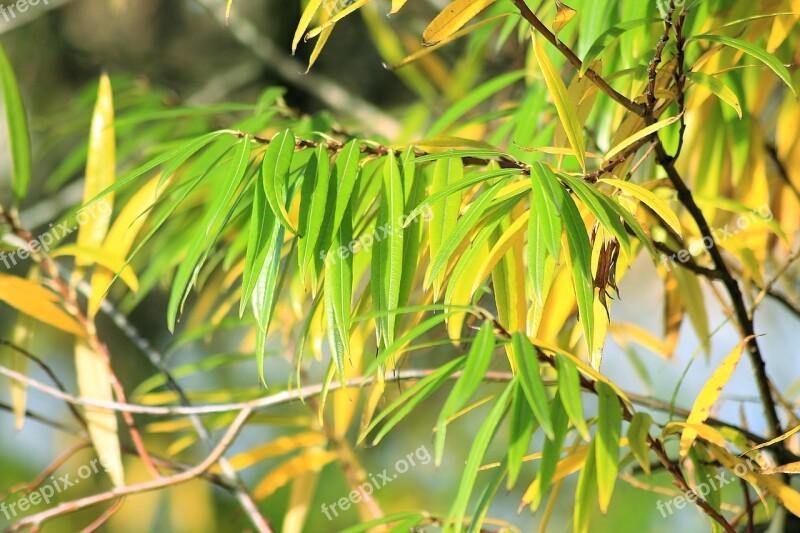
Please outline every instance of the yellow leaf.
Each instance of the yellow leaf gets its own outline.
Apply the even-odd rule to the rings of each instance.
[[[57,305],[58,297],[53,293],[41,286],[29,280],[7,275],[0,274],[0,300],[21,312],[37,320],[69,333],[82,337],[86,334],[80,324]]]
[[[677,216],[674,212],[664,200],[658,197],[651,191],[639,185],[626,181],[619,180],[615,178],[604,178],[599,181],[613,186],[631,196],[635,197],[650,208],[670,226],[678,235],[682,235],[680,222]]]
[[[483,262],[477,276],[474,279],[471,291],[473,295],[485,278],[498,262],[513,245],[520,236],[524,234],[530,213],[530,209],[516,219],[507,229],[499,239]]]
[[[158,197],[159,193],[157,189],[161,176],[157,175],[141,188],[126,204],[112,225],[104,241],[103,250],[106,254],[112,257],[125,258],[130,250],[139,231],[146,220],[145,212],[154,204]],[[112,272],[119,271],[114,269],[96,269],[91,278],[92,291],[88,304],[88,311],[89,317],[94,317],[104,296],[113,280]]]
[[[780,442],[790,437],[800,431],[800,424],[798,426],[773,439],[759,445],[751,449],[747,453],[766,447],[770,446],[775,443]]]
[[[570,100],[568,91],[558,72],[539,43],[535,33],[532,38],[535,57],[543,74],[545,82],[552,97],[559,117],[571,146],[576,154],[582,170],[586,171],[585,143],[582,131],[582,127],[577,116],[576,104]]]
[[[707,441],[722,447],[726,447],[726,441],[724,437],[719,431],[712,427],[702,423],[695,424],[675,421],[669,423],[664,427],[663,434],[668,435],[681,432],[681,430],[689,429],[695,432],[698,436]]]
[[[427,46],[433,45],[441,41],[460,29],[468,22],[478,14],[492,4],[495,0],[454,0],[438,14],[423,32],[423,44]]]
[[[680,441],[680,458],[685,457],[698,434],[697,430],[691,426],[695,424],[702,424],[710,414],[710,410],[719,397],[725,384],[729,381],[744,351],[746,345],[754,336],[749,336],[738,344],[723,361],[703,387],[694,404],[686,421],[687,427],[683,430]]]
[[[311,431],[289,436],[280,437],[266,444],[239,454],[230,459],[230,463],[233,468],[237,470],[242,470],[247,468],[267,459],[290,452],[299,448],[321,445],[326,441],[325,436],[320,433]],[[210,471],[218,473],[222,471],[219,466],[216,466]]]
[[[87,159],[84,195],[84,205],[99,194],[112,185],[115,179],[115,144],[113,100],[111,84],[107,75],[103,74],[100,80],[97,99],[93,114]],[[113,194],[107,194],[103,200],[109,205],[105,212],[97,212],[88,220],[80,226],[77,239],[78,247],[88,249],[101,247],[108,229],[113,202]],[[76,257],[76,265],[85,266],[91,263],[90,259]]]
[[[14,380],[11,383],[11,398],[15,422],[15,429],[20,432],[24,425],[27,402],[27,387],[25,383]],[[22,315],[18,317],[13,329],[13,341],[16,346],[24,349],[28,349],[32,340],[35,323],[30,316]],[[26,374],[29,364],[28,358],[9,347],[6,351],[10,357],[10,368],[15,371],[22,374]]]
[[[336,459],[337,456],[335,452],[318,449],[311,449],[302,454],[295,456],[288,460],[282,463],[259,482],[253,493],[254,499],[261,500],[267,498],[280,488],[293,479],[308,472],[318,472],[327,464]]]
[[[322,4],[322,0],[311,0],[306,7],[302,14],[294,35],[292,43],[292,54],[294,55],[299,42],[309,26],[313,17],[317,12]]]
[[[225,18],[226,24],[228,23],[232,6],[233,0],[227,0],[227,3],[225,13]]]
[[[392,0],[392,5],[390,13],[391,14],[397,13],[407,2],[407,0]]]
[[[321,34],[325,30],[333,26],[337,22],[360,8],[369,2],[371,0],[358,0],[353,3],[331,17],[321,25],[313,29],[306,35],[306,39],[311,39]]]
[[[97,264],[113,272],[118,272],[121,279],[134,291],[138,290],[138,279],[130,266],[125,265],[125,260],[124,256],[112,256],[106,250],[98,248],[87,248],[75,245],[66,245],[51,253],[51,257],[73,256],[78,260],[85,264]]]
[[[558,0],[555,1],[557,11],[555,17],[553,25],[554,34],[557,36],[562,29],[573,19],[577,12],[572,8]]]
[[[796,474],[800,473],[800,462],[795,462],[775,467],[761,470],[760,473],[765,475],[778,474],[788,473],[789,474]]]
[[[319,477],[319,471],[312,471],[300,475],[296,478],[292,486],[286,513],[283,524],[282,533],[302,533],[304,524],[309,511],[310,505],[313,501]]]
[[[609,161],[629,147],[636,143],[638,141],[645,138],[678,121],[682,116],[680,113],[679,115],[663,120],[642,129],[626,138],[611,149],[605,156],[605,160]]]
[[[755,487],[763,488],[774,496],[792,513],[797,516],[800,516],[800,493],[783,483],[777,478],[752,471],[749,465],[754,462],[751,460],[747,460],[735,456],[724,449],[713,444],[708,444],[708,448],[714,453],[715,457],[725,468],[748,481]],[[740,476],[738,466],[744,466],[743,474]]]
[[[86,420],[89,427],[89,433],[94,447],[103,464],[116,487],[124,486],[124,474],[119,443],[116,413],[105,409],[99,409],[86,406],[85,411]],[[75,345],[75,360],[78,389],[82,398],[96,401],[109,402],[114,400],[112,391],[110,371],[106,360],[93,350],[85,340],[79,338]]]

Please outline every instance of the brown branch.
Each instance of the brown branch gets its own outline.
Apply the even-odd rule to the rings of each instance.
[[[531,26],[548,40],[552,45],[556,47],[573,66],[580,71],[583,66],[582,62],[572,50],[558,39],[541,21],[530,9],[525,2],[525,0],[513,0],[514,4],[519,10],[522,15]],[[602,91],[618,103],[630,111],[641,115],[643,111],[643,106],[629,99],[614,89],[596,72],[590,68],[585,71],[586,76],[591,81]]]
[[[51,509],[25,518],[19,521],[5,531],[11,533],[16,532],[28,527],[38,528],[45,522],[54,518],[126,496],[157,490],[187,482],[203,474],[214,465],[230,446],[252,413],[251,409],[245,407],[239,413],[218,444],[206,458],[198,465],[185,471],[171,476],[163,477],[130,486],[118,487],[106,492],[61,504]]]

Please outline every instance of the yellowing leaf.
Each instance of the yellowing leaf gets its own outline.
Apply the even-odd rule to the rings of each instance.
[[[267,459],[290,452],[299,448],[320,445],[326,441],[325,436],[320,433],[311,431],[289,436],[280,437],[268,443],[235,456],[228,461],[235,470],[242,470]],[[210,471],[218,473],[222,471],[219,466],[216,466]]]
[[[320,474],[317,470],[298,475],[293,483],[283,524],[282,533],[302,533],[304,524],[308,515],[311,503],[313,502]]]
[[[704,87],[710,91],[723,101],[732,107],[736,112],[740,119],[743,117],[741,106],[737,95],[720,80],[703,72],[688,72],[686,75],[688,79],[697,84]]]
[[[253,492],[254,499],[261,500],[267,498],[280,488],[293,479],[308,472],[318,472],[327,464],[336,459],[337,455],[335,452],[318,449],[311,449],[300,455],[295,456],[284,462],[262,479]]]
[[[556,37],[562,29],[572,20],[577,13],[574,9],[570,7],[558,0],[554,0],[556,5],[557,10],[553,24],[553,30]]]
[[[568,91],[558,72],[539,43],[536,34],[533,34],[533,48],[536,59],[543,73],[544,79],[556,107],[558,115],[570,143],[576,154],[582,169],[585,173],[586,168],[585,143],[581,126],[577,114],[576,104],[569,99]]]
[[[97,99],[94,110],[92,121],[86,169],[86,176],[84,192],[84,203],[87,203],[113,184],[115,177],[115,144],[113,100],[111,84],[107,75],[103,74],[100,80]],[[109,193],[103,200],[109,206],[105,212],[97,212],[80,226],[77,241],[78,247],[85,249],[99,249],[104,241],[111,217],[111,207],[113,203],[113,194]],[[91,259],[76,256],[76,265],[85,266],[92,263]]]
[[[800,473],[800,462],[795,462],[775,467],[761,470],[760,473],[765,475],[778,474],[788,473],[789,474],[796,474]]]
[[[800,431],[800,424],[794,428],[775,438],[761,444],[747,451],[747,453],[766,447],[770,446],[775,443],[780,442],[790,437]]]
[[[139,231],[146,220],[145,212],[154,204],[158,197],[158,184],[160,180],[160,175],[153,178],[139,190],[135,194],[126,204],[112,225],[105,239],[103,246],[103,252],[112,257],[125,258],[130,250]],[[116,270],[98,269],[93,274],[91,280],[92,291],[88,303],[88,317],[94,317],[104,296],[113,280],[112,272],[116,273]]]
[[[113,482],[116,487],[124,486],[124,475],[118,435],[116,413],[112,411],[90,407],[85,407],[85,414],[89,429],[89,433],[94,447],[98,455],[102,460]],[[107,360],[90,347],[87,341],[80,339],[75,343],[75,360],[78,388],[81,397],[87,399],[96,401],[109,402],[113,401],[110,371]]]
[[[7,275],[0,274],[0,300],[21,312],[34,318],[39,321],[80,337],[85,336],[85,331],[80,324],[56,304],[58,297],[53,293],[41,286],[29,280]]]
[[[427,46],[433,45],[446,38],[457,31],[478,14],[492,4],[496,0],[453,0],[444,10],[439,13],[423,32],[423,44]]]
[[[302,14],[294,35],[292,43],[292,54],[294,54],[298,44],[310,24],[313,17],[317,12],[322,4],[322,0],[311,0],[306,7]]]
[[[125,258],[121,256],[114,256],[102,249],[90,248],[85,248],[74,245],[66,245],[51,253],[51,257],[75,256],[76,262],[79,260],[86,264],[95,263],[113,272],[118,273],[121,279],[134,291],[138,290],[138,279],[130,266],[125,265]]]
[[[605,160],[609,161],[629,147],[633,145],[638,141],[645,138],[670,125],[680,120],[682,115],[678,115],[658,122],[642,129],[625,139],[612,148],[605,156]]]
[[[369,2],[371,0],[357,0],[331,17],[325,22],[319,26],[313,29],[306,35],[306,39],[310,39],[315,37],[334,25],[337,22],[360,8]],[[331,2],[335,5],[336,2]]]
[[[619,180],[614,178],[604,178],[599,181],[609,184],[634,197],[641,201],[651,209],[669,225],[678,235],[682,235],[680,222],[677,216],[674,212],[664,200],[658,197],[651,191],[639,185],[626,181]]]
[[[750,336],[746,338],[735,347],[714,372],[697,397],[686,421],[687,427],[683,430],[680,441],[680,457],[685,457],[698,434],[697,430],[691,427],[692,424],[702,424],[710,414],[710,410],[719,397],[725,384],[729,381],[744,351],[746,344],[754,337]]]
[[[392,0],[391,14],[397,13],[402,7],[406,4],[407,0]]]

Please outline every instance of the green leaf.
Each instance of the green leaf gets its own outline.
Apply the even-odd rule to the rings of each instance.
[[[596,497],[597,490],[596,469],[596,447],[597,441],[593,441],[590,446],[586,456],[585,462],[579,476],[575,494],[573,519],[574,521],[574,531],[577,533],[586,533],[589,529],[589,521]]]
[[[337,185],[336,196],[336,202],[332,227],[329,229],[333,232],[337,231],[347,208],[350,203],[353,192],[359,172],[359,164],[360,148],[357,140],[352,140],[344,146],[337,156],[333,170],[333,174]]]
[[[436,467],[440,466],[444,450],[447,424],[447,419],[464,407],[480,385],[491,361],[495,345],[495,339],[492,324],[484,322],[469,351],[465,368],[444,404],[440,412],[437,423],[437,431],[435,437],[435,463]]]
[[[598,396],[598,414],[597,431],[595,446],[600,511],[606,514],[611,499],[618,472],[619,452],[619,444],[622,418],[620,403],[616,394],[610,386],[602,382],[596,382],[596,389]]]
[[[340,379],[343,383],[345,379],[344,366],[344,357],[349,355],[349,344],[353,277],[353,256],[348,247],[353,238],[351,211],[347,209],[335,234],[327,258],[324,279],[326,314],[329,318],[328,322],[329,336],[334,329],[336,337],[332,337],[331,348],[333,357],[335,361]]]
[[[543,445],[541,459],[535,482],[535,489],[531,501],[531,509],[536,512],[550,487],[550,483],[554,474],[561,455],[568,429],[568,417],[561,400],[557,395],[551,402],[550,410],[552,415],[554,434],[554,439],[546,438]]]
[[[699,40],[704,40],[719,43],[736,49],[749,55],[763,63],[779,76],[790,89],[795,96],[798,96],[792,81],[791,75],[788,69],[784,66],[782,62],[765,50],[745,41],[727,36],[704,34],[688,37],[687,42]]]
[[[242,317],[251,296],[257,280],[259,276],[271,242],[274,237],[274,230],[277,220],[272,211],[268,209],[262,180],[256,178],[254,185],[254,195],[250,223],[249,236],[245,259],[245,268],[243,272],[242,289],[240,300],[239,316]]]
[[[530,405],[518,379],[512,402],[512,409],[508,450],[508,474],[506,488],[510,492],[516,483],[523,462],[523,458],[527,454],[536,424],[535,418],[531,414]]]
[[[523,332],[514,332],[512,339],[512,346],[518,373],[518,380],[534,415],[549,439],[555,439],[555,429],[551,417],[548,395],[541,378],[537,356],[533,346]]]
[[[588,348],[588,353],[593,353],[594,326],[593,293],[593,280],[591,274],[591,248],[583,221],[575,204],[567,192],[562,190],[562,214],[566,230],[570,261],[570,265],[579,313],[579,317],[584,333],[584,339]]]
[[[532,199],[531,208],[533,212],[530,218],[538,218],[540,222],[536,225],[541,228],[542,232],[539,237],[543,240],[550,255],[555,258],[559,258],[561,245],[562,223],[561,217],[562,187],[554,173],[547,165],[537,162],[531,166],[531,177]]]
[[[14,73],[2,46],[0,46],[0,91],[2,95],[10,148],[10,153],[12,164],[12,189],[17,202],[21,201],[26,195],[28,191],[31,173],[32,160],[30,146],[30,139],[25,110]]]
[[[314,266],[317,262],[317,246],[320,238],[320,234],[326,220],[330,177],[330,164],[325,147],[318,146],[305,170],[301,192],[300,209],[300,218],[298,232],[300,236],[298,255],[302,280],[307,279],[308,266]],[[314,268],[312,278],[312,288],[316,290],[318,273]],[[320,248],[319,253],[325,252]]]
[[[296,141],[294,134],[290,130],[286,130],[273,137],[264,155],[262,165],[262,175],[267,201],[271,208],[282,224],[297,235],[297,230],[293,228],[289,220],[289,216],[286,210],[286,199],[288,178],[295,149]]]
[[[620,23],[610,28],[600,35],[591,46],[584,58],[580,72],[580,76],[583,76],[590,66],[611,43],[621,35],[630,30],[643,25],[658,23],[664,20],[660,18],[644,18]]]
[[[449,515],[449,519],[442,531],[449,532],[454,527],[458,532],[463,527],[464,519],[471,494],[474,487],[481,464],[491,441],[498,429],[508,407],[509,398],[515,386],[514,380],[505,387],[503,392],[494,403],[477,433],[472,443],[459,486],[459,488]]]
[[[573,362],[566,358],[557,354],[555,355],[558,377],[558,393],[564,407],[573,425],[583,438],[587,442],[591,440],[583,413],[579,373]]]
[[[644,471],[649,475],[650,473],[649,448],[647,441],[650,427],[652,423],[652,418],[648,413],[638,412],[634,414],[629,427],[627,435],[629,446],[634,456]]]
[[[704,87],[710,91],[735,110],[741,120],[743,115],[738,96],[719,79],[715,77],[702,72],[687,72],[686,77],[694,83]]]
[[[376,417],[371,422],[363,432],[358,441],[361,442],[376,426],[393,413],[392,417],[384,423],[372,441],[373,446],[378,444],[386,434],[408,415],[413,409],[450,379],[451,375],[462,368],[466,361],[466,356],[462,356],[440,367],[434,372],[419,381],[403,393]]]
[[[437,257],[441,251],[443,243],[456,226],[461,205],[461,192],[447,196],[431,204],[431,221],[429,225],[430,251],[431,257]],[[444,189],[447,185],[462,181],[464,175],[462,159],[457,158],[447,158],[436,161],[431,187],[431,195]],[[426,280],[425,287],[429,287],[432,282],[434,289],[434,301],[438,300],[444,276],[440,275],[435,278],[431,276]]]

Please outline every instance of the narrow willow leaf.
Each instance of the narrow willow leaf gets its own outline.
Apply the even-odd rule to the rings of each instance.
[[[790,437],[800,431],[800,424],[794,428],[773,439],[772,439],[757,446],[748,450],[746,453],[750,454],[749,453],[756,450],[773,445],[774,444],[782,441]]]
[[[647,438],[649,435],[649,430],[652,423],[652,418],[648,413],[638,412],[633,415],[627,435],[629,446],[634,456],[646,474],[650,475],[650,471],[649,448]]]
[[[597,432],[594,446],[595,446],[599,500],[601,512],[606,513],[612,496],[618,471],[621,423],[622,423],[621,405],[615,392],[603,382],[599,382],[595,385],[598,396],[598,413]]]
[[[573,201],[566,191],[562,191],[563,205],[562,215],[566,231],[570,260],[569,265],[573,278],[573,285],[575,290],[579,313],[579,317],[584,333],[584,339],[587,345],[589,354],[593,352],[594,327],[593,304],[594,299],[593,282],[591,274],[591,248],[584,224],[578,210]]]
[[[320,475],[320,471],[311,471],[297,476],[292,484],[291,490],[286,509],[286,515],[282,527],[282,533],[302,533],[313,502],[316,495],[316,491]]]
[[[284,226],[296,234],[297,230],[293,228],[289,220],[289,216],[286,209],[287,183],[296,144],[295,136],[290,130],[286,130],[273,137],[264,155],[262,166],[262,178],[264,182],[264,188],[268,204]]]
[[[306,36],[306,40],[311,39],[332,28],[336,23],[368,3],[371,0],[355,0],[348,5],[340,3],[340,5],[346,5],[346,7],[340,11],[336,12],[328,19],[324,23],[308,32]]]
[[[576,103],[571,101],[567,89],[558,72],[539,43],[536,34],[533,34],[533,46],[535,57],[543,74],[544,79],[557,110],[558,115],[571,146],[575,152],[584,174],[586,169],[585,143],[580,122],[577,115]]]
[[[613,186],[641,201],[651,209],[669,225],[678,235],[682,235],[680,222],[677,216],[674,212],[664,200],[658,197],[651,191],[639,185],[626,181],[610,178],[604,178],[599,181]]]
[[[291,481],[308,472],[320,472],[324,466],[338,458],[337,452],[315,448],[310,448],[300,454],[290,458],[280,464],[258,483],[253,491],[253,497],[257,500],[263,500]]]
[[[497,470],[490,482],[485,485],[483,490],[479,497],[472,517],[469,521],[469,527],[466,533],[480,533],[485,530],[483,527],[489,508],[494,499],[503,479],[506,475],[506,469],[502,468]]]
[[[680,440],[680,458],[686,456],[697,435],[697,430],[689,426],[693,424],[702,424],[710,415],[711,409],[721,394],[724,387],[730,379],[743,354],[745,347],[755,337],[749,336],[742,340],[727,356],[705,384],[697,397],[686,421],[687,426],[682,432]]]
[[[30,146],[30,138],[24,105],[13,70],[2,46],[0,46],[0,90],[4,107],[12,167],[12,189],[17,202],[21,201],[27,194],[30,181],[32,161]]]
[[[215,196],[207,210],[200,225],[196,230],[189,247],[187,255],[180,264],[174,278],[167,309],[168,326],[170,331],[174,331],[175,324],[206,257],[209,249],[215,241],[231,214],[232,204],[235,195],[245,177],[250,153],[249,137],[238,142],[236,153],[232,160],[230,168],[230,176],[219,184],[221,190],[216,191]]]
[[[475,229],[479,219],[483,216],[489,206],[497,193],[506,182],[502,181],[493,185],[482,194],[469,205],[466,211],[458,220],[458,224],[452,227],[448,236],[439,249],[437,254],[432,254],[433,260],[432,266],[430,270],[430,275],[431,279],[435,279],[444,269],[461,243],[471,231]],[[431,216],[432,220],[436,220]]]
[[[104,465],[115,486],[120,487],[124,486],[125,482],[118,435],[116,413],[110,410],[94,408],[87,406],[84,411],[92,443],[99,457],[103,458]],[[93,350],[85,340],[77,339],[75,345],[75,360],[78,389],[82,398],[102,402],[110,402],[114,401],[111,384],[112,380],[107,360]]]
[[[664,20],[660,18],[647,18],[623,22],[611,27],[598,37],[589,49],[583,60],[579,76],[583,76],[589,67],[610,44],[618,37],[628,31],[643,25],[658,23]]]
[[[689,72],[685,74],[689,80],[707,89],[735,110],[739,118],[742,119],[743,115],[742,109],[737,95],[721,81],[715,77],[702,72]]]
[[[242,317],[249,301],[267,254],[277,220],[273,212],[268,208],[262,179],[256,179],[254,185],[254,192],[245,262],[240,300],[239,316]]]
[[[82,337],[87,334],[80,324],[57,305],[59,298],[53,293],[33,281],[15,276],[0,274],[0,300],[17,310],[41,322],[77,336]]]
[[[565,410],[574,427],[587,442],[591,440],[586,422],[584,418],[581,394],[580,381],[580,375],[575,365],[568,358],[555,356],[558,376],[558,393]]]
[[[373,420],[358,439],[359,444],[382,421],[392,415],[383,425],[372,441],[372,445],[377,445],[383,438],[392,429],[426,398],[446,383],[452,374],[462,368],[466,361],[466,357],[460,357],[440,367],[434,372],[424,378],[405,391],[393,402],[377,416]]]
[[[522,466],[523,460],[528,451],[532,437],[536,427],[536,420],[531,414],[530,405],[518,380],[513,396],[511,420],[509,429],[510,433],[508,449],[508,472],[506,490],[512,490],[516,483]]]
[[[596,498],[597,490],[596,462],[597,446],[596,439],[590,446],[582,469],[579,476],[576,488],[574,503],[575,507],[573,512],[574,530],[577,533],[585,533],[589,531],[591,512]]]
[[[333,232],[337,231],[347,208],[350,204],[353,191],[358,177],[359,169],[359,164],[360,148],[357,140],[352,140],[344,146],[338,155],[333,170],[333,174],[337,185],[336,202],[332,227],[329,230]]]
[[[376,310],[390,312],[387,316],[376,321],[382,331],[377,332],[388,346],[394,342],[396,315],[392,311],[398,308],[403,258],[403,244],[401,218],[403,214],[404,197],[400,172],[394,153],[390,152],[384,163],[381,199],[378,213],[376,243],[373,247],[373,300]]]
[[[407,0],[392,0],[391,14],[397,13],[402,7],[406,4]]]
[[[10,393],[15,423],[15,430],[22,431],[25,422],[27,407],[27,384],[13,379]],[[33,319],[27,315],[19,315],[13,326],[12,340],[15,346],[30,351],[36,325]],[[0,353],[6,352],[10,360],[9,367],[20,374],[27,375],[30,360],[15,349],[9,348],[0,349]],[[31,281],[35,281],[39,275],[34,269],[31,274]]]
[[[430,254],[433,258],[438,257],[447,238],[457,225],[458,216],[461,204],[461,196],[460,191],[431,204],[431,222],[429,226]],[[435,194],[445,189],[448,185],[462,181],[464,175],[462,159],[457,158],[444,158],[436,161],[431,186],[431,194]],[[434,301],[438,301],[444,277],[440,275],[434,279],[431,275],[432,267],[425,283],[426,288],[433,284],[434,290]]]
[[[532,511],[537,510],[549,489],[561,455],[568,429],[569,419],[560,399],[557,395],[551,402],[550,410],[552,415],[554,434],[554,439],[546,438],[542,449],[542,456],[536,478],[523,496],[523,503],[530,503]]]
[[[763,63],[779,76],[796,97],[797,93],[792,81],[792,77],[789,71],[780,60],[765,50],[748,42],[738,39],[726,36],[718,35],[704,34],[690,37],[687,41],[705,40],[729,46],[749,55]]]
[[[636,143],[638,141],[646,138],[666,127],[679,121],[682,115],[681,114],[668,118],[655,123],[640,130],[621,141],[609,150],[605,155],[604,160],[609,161],[629,147]]]
[[[423,32],[423,44],[427,46],[433,45],[442,40],[458,30],[496,0],[452,0],[434,19]]]
[[[349,209],[345,213],[340,225],[334,236],[327,258],[324,279],[326,314],[329,318],[329,329],[335,329],[337,338],[333,339],[331,349],[337,368],[340,380],[344,382],[346,378],[344,370],[344,358],[349,356],[349,346],[353,280],[353,257],[348,247],[353,238],[352,223],[352,216]]]
[[[93,112],[86,168],[86,178],[83,198],[85,203],[112,185],[115,180],[115,138],[113,96],[109,77],[105,74],[100,79],[96,103]],[[80,226],[77,238],[77,246],[86,249],[98,249],[102,246],[110,223],[113,200],[113,194],[107,194],[104,200],[107,204],[105,213],[95,210],[94,216]],[[91,265],[91,261],[84,258],[76,258],[76,265],[81,266]]]
[[[563,227],[561,217],[562,187],[555,175],[549,167],[541,163],[534,163],[531,168],[532,208],[539,222],[537,226],[543,230],[539,236],[545,244],[550,255],[555,258],[560,257],[561,237]]]
[[[401,277],[401,283],[399,301],[398,305],[402,307],[408,305],[409,299],[415,287],[419,266],[424,222],[430,219],[424,215],[413,220],[410,224],[406,221],[399,221],[405,223],[404,229],[399,229],[403,234],[403,269]],[[401,170],[403,178],[403,185],[405,202],[403,211],[408,212],[426,196],[427,181],[422,179],[421,170],[413,160],[415,155],[413,148],[409,147],[403,154],[401,161]]]
[[[257,323],[256,334],[256,357],[259,379],[262,384],[266,387],[263,362],[265,355],[266,339],[273,314],[278,291],[277,285],[280,263],[281,247],[286,229],[276,221],[272,228],[272,235],[268,244],[266,257],[255,280],[252,297],[252,305],[253,313]]]
[[[492,325],[488,322],[484,322],[469,351],[464,369],[440,411],[437,423],[437,429],[435,439],[435,465],[439,468],[443,456],[447,424],[449,418],[465,406],[482,382],[491,361],[495,345],[495,339]]]
[[[524,334],[518,331],[513,334],[512,343],[515,362],[517,366],[518,380],[527,399],[532,411],[545,433],[548,439],[555,439],[555,429],[551,417],[548,396],[541,377],[537,355],[533,346]]]
[[[311,284],[315,292],[317,284],[317,274],[315,266],[317,262],[317,254],[323,255],[325,251],[317,245],[320,241],[321,231],[329,214],[328,207],[329,202],[330,164],[326,149],[322,146],[318,146],[305,170],[301,194],[300,206],[299,243],[299,259],[302,279],[306,280],[309,267],[313,267]]]
[[[495,402],[478,431],[472,443],[470,450],[453,504],[449,514],[449,519],[442,531],[447,532],[455,530],[460,531],[465,518],[467,506],[476,481],[479,469],[491,441],[498,430],[501,422],[507,410],[510,396],[515,386],[514,380],[507,385],[502,393]]]
[[[296,53],[297,46],[310,24],[312,19],[319,9],[322,3],[322,0],[310,0],[302,14],[295,32],[292,42],[292,55]]]

